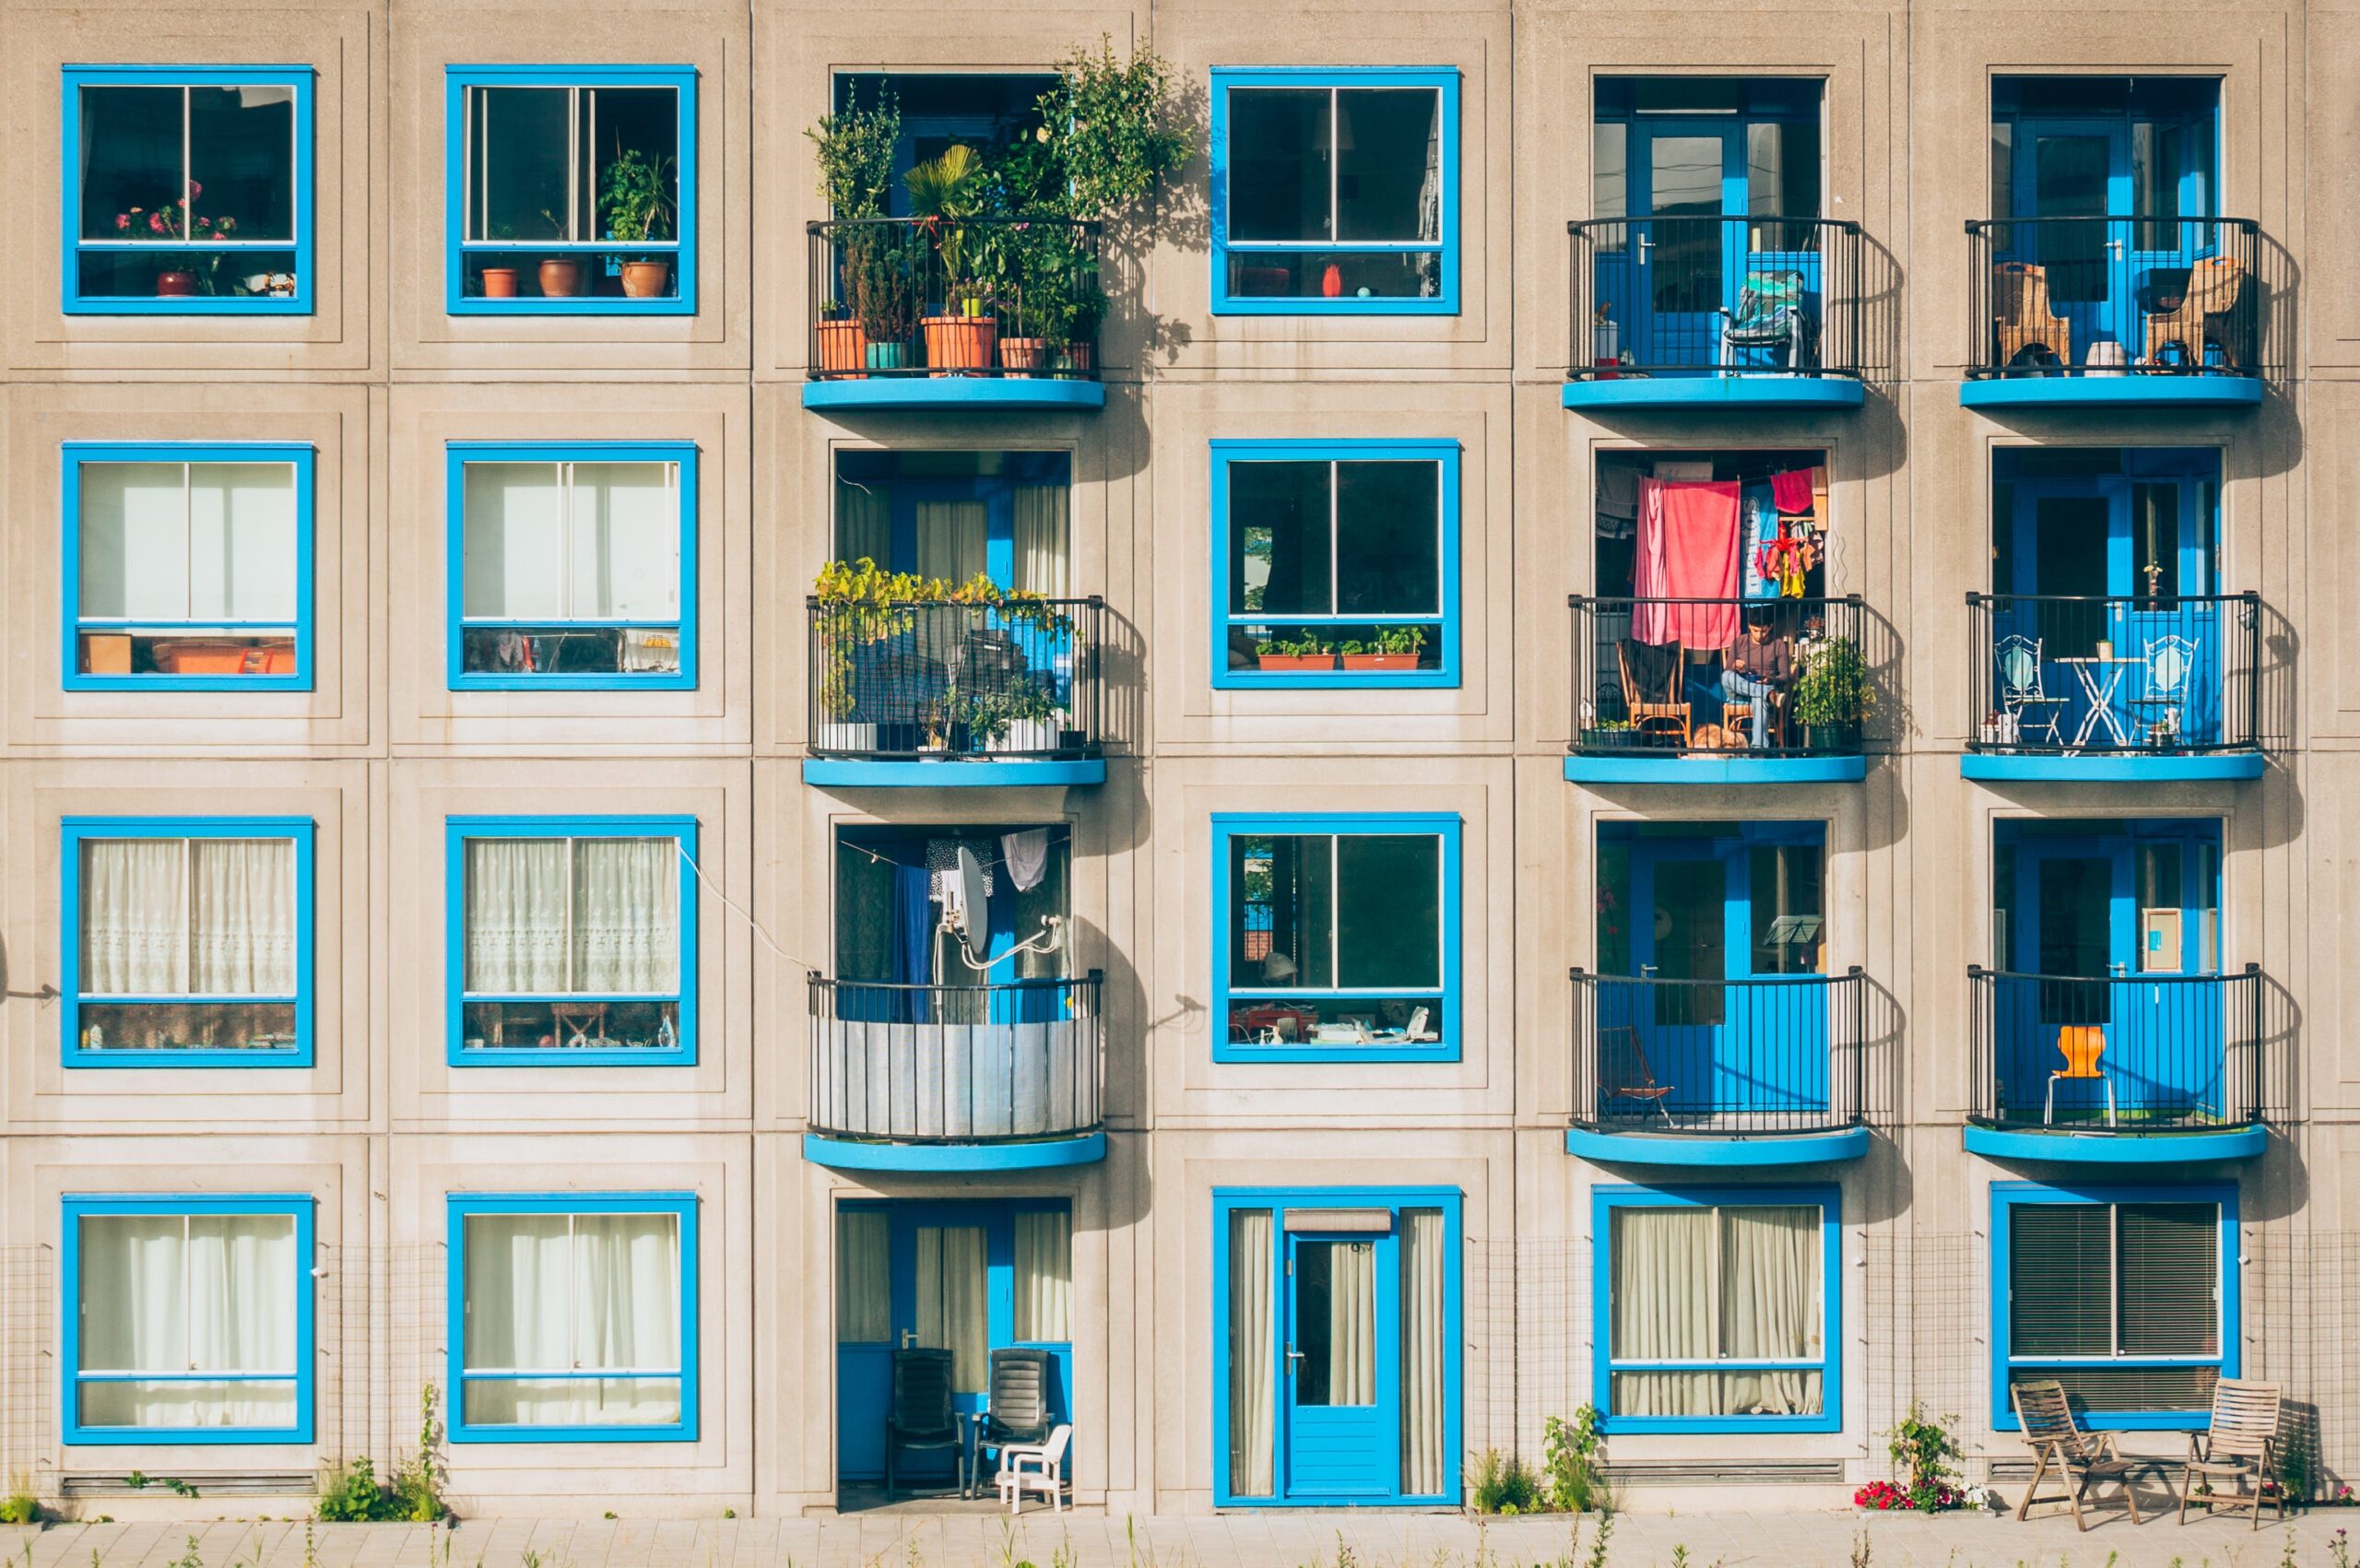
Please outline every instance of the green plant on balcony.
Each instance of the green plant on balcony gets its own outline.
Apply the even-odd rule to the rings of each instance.
[[[804,133],[816,147],[820,196],[836,219],[871,218],[879,215],[891,183],[894,149],[901,136],[902,121],[897,100],[888,91],[881,91],[874,106],[863,108],[857,78],[851,87],[844,112],[823,116]]]
[[[1805,642],[1800,649],[1800,668],[1792,696],[1794,720],[1810,731],[1823,732],[1813,742],[1815,749],[1828,749],[1855,741],[1859,725],[1873,713],[1875,699],[1866,662],[1857,643],[1847,635]]]
[[[832,722],[846,722],[855,705],[853,650],[875,644],[911,629],[915,621],[911,608],[924,583],[914,574],[888,572],[865,556],[854,563],[832,561],[823,567],[813,584],[813,595],[819,608],[817,631],[821,651],[820,700],[822,710]]]

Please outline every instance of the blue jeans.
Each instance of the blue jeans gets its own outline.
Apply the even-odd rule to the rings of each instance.
[[[1754,749],[1764,749],[1765,725],[1769,704],[1768,701],[1775,688],[1735,670],[1724,670],[1721,677],[1721,687],[1725,700],[1749,701],[1751,706],[1751,746]]]

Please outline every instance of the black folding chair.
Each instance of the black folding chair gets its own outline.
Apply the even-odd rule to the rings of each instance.
[[[959,1422],[953,1408],[953,1353],[946,1349],[912,1349],[896,1350],[892,1356],[891,1395],[887,1421],[886,1491],[889,1503],[896,1492],[896,1461],[901,1453],[950,1450],[959,1490],[963,1496],[967,1489],[966,1459]]]

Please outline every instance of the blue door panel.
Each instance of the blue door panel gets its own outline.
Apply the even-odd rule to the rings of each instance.
[[[891,1396],[891,1348],[881,1344],[839,1344],[837,1357],[838,1418],[838,1467],[843,1480],[882,1481],[885,1468],[885,1421]]]

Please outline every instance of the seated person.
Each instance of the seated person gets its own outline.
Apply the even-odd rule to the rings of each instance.
[[[1774,631],[1764,618],[1749,616],[1743,637],[1726,652],[1720,683],[1725,701],[1749,702],[1751,714],[1750,746],[1764,749],[1769,706],[1775,696],[1791,683],[1794,672],[1791,643],[1785,634]]]

